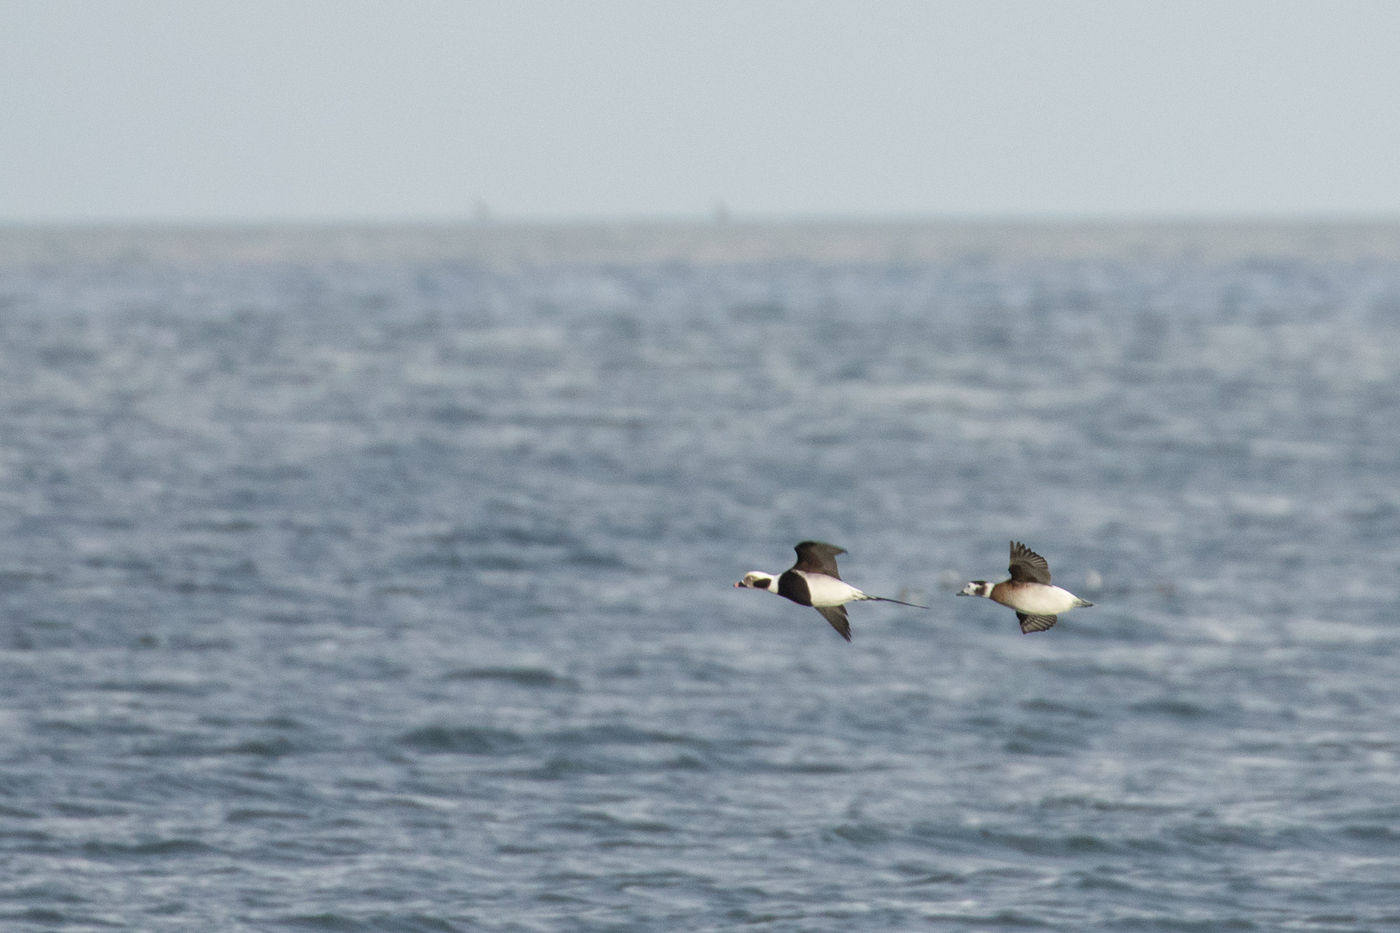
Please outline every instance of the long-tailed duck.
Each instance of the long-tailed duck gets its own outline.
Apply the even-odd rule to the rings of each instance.
[[[845,640],[852,640],[845,604],[854,601],[870,600],[890,602],[916,608],[929,608],[900,600],[868,594],[840,580],[835,557],[847,551],[831,544],[815,541],[804,541],[795,546],[797,561],[792,568],[778,575],[759,571],[749,572],[733,586],[741,588],[754,588],[774,593],[801,605],[814,607]]]
[[[1023,633],[1045,631],[1055,625],[1059,614],[1074,608],[1093,606],[1091,602],[1078,597],[1063,588],[1051,584],[1051,574],[1046,560],[1019,542],[1011,541],[1010,546],[1010,579],[995,584],[980,580],[969,581],[957,595],[985,597],[1015,610]]]

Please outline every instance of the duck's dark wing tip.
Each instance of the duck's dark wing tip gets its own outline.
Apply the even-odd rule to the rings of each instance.
[[[817,607],[817,611],[824,617],[843,639],[849,642],[852,638],[847,613],[845,606],[836,606],[834,607]]]

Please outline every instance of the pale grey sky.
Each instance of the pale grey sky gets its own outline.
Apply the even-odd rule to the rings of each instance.
[[[708,216],[721,202],[736,216],[839,215],[1358,215],[1400,218],[1400,4],[1385,0],[1103,0],[1097,3],[1044,0],[784,0],[242,0],[0,0],[0,221],[445,219],[471,217],[481,203],[502,219]]]

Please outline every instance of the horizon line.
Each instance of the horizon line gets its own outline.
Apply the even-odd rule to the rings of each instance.
[[[876,211],[738,212],[728,210],[687,213],[657,212],[653,213],[491,214],[474,213],[427,215],[224,215],[0,217],[0,229],[13,231],[38,229],[323,228],[383,228],[436,227],[449,228],[688,227],[705,228],[785,226],[953,226],[1014,225],[1037,226],[1173,226],[1196,225],[1381,225],[1400,224],[1400,212],[1262,210],[1242,211],[1168,211],[880,212]]]

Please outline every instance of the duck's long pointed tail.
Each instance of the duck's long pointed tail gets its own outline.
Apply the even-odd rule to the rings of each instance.
[[[865,599],[876,601],[884,601],[914,608],[927,609],[931,607],[886,597],[872,596],[866,595]]]

